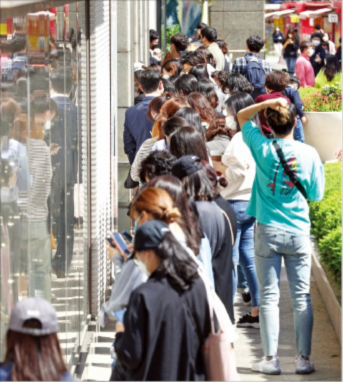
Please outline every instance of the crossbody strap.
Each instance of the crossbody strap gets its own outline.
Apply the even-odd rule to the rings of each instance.
[[[306,199],[307,199],[307,195],[305,190],[303,186],[297,178],[295,173],[288,164],[284,156],[283,152],[281,148],[278,144],[276,140],[273,140],[273,145],[276,151],[282,165],[285,172],[289,177],[292,182]]]
[[[230,230],[232,240],[232,244],[233,246],[235,242],[234,235],[230,219],[229,218],[225,211],[222,208],[221,210],[223,214],[226,218],[228,222]]]

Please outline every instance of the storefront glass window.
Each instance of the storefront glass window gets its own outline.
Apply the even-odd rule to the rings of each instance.
[[[85,2],[81,1],[42,11],[16,15],[1,21],[0,34],[1,103],[0,148],[0,207],[1,219],[0,276],[1,300],[0,309],[1,359],[3,359],[5,348],[4,344],[8,321],[12,308],[17,301],[27,297],[41,297],[51,301],[57,311],[62,347],[69,362],[80,344],[88,313],[88,231],[85,216],[87,209],[87,185],[84,180],[87,172],[87,104],[85,86],[86,75],[85,12]]]

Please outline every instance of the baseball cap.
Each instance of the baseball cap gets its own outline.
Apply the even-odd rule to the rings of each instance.
[[[142,251],[148,249],[152,249],[157,248],[162,241],[166,233],[171,232],[167,224],[163,222],[155,220],[151,220],[146,222],[139,227],[136,232],[134,242],[134,251],[130,258],[134,258],[135,254],[135,251]]]
[[[25,298],[25,299],[17,303],[12,311],[9,323],[9,329],[20,333],[29,334],[35,336],[41,336],[59,332],[58,331],[58,325],[56,311],[49,302],[41,298]],[[41,322],[42,328],[28,328],[23,326],[26,320],[30,320],[31,319],[36,319]]]
[[[190,155],[185,155],[180,158],[176,161],[175,162],[172,168],[172,175],[176,176],[177,178],[181,179],[196,172],[201,169],[202,169],[202,165],[201,160],[199,157]]]

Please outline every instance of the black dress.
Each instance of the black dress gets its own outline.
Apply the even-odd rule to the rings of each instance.
[[[201,349],[210,331],[210,318],[205,287],[202,280],[198,278],[185,293],[181,293],[173,287],[167,277],[162,276],[155,272],[150,277],[147,282],[138,287],[132,293],[124,319],[125,333],[117,333],[115,347],[118,359],[126,367],[128,380],[157,381],[206,380],[204,362]]]

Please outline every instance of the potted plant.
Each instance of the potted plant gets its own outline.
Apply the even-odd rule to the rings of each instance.
[[[304,106],[305,115],[309,123],[304,125],[305,143],[306,143],[316,148],[323,162],[334,160],[336,159],[335,153],[341,149],[342,143],[342,107],[341,84],[335,83],[329,86],[325,86],[323,89],[309,88],[302,88],[299,90]]]

